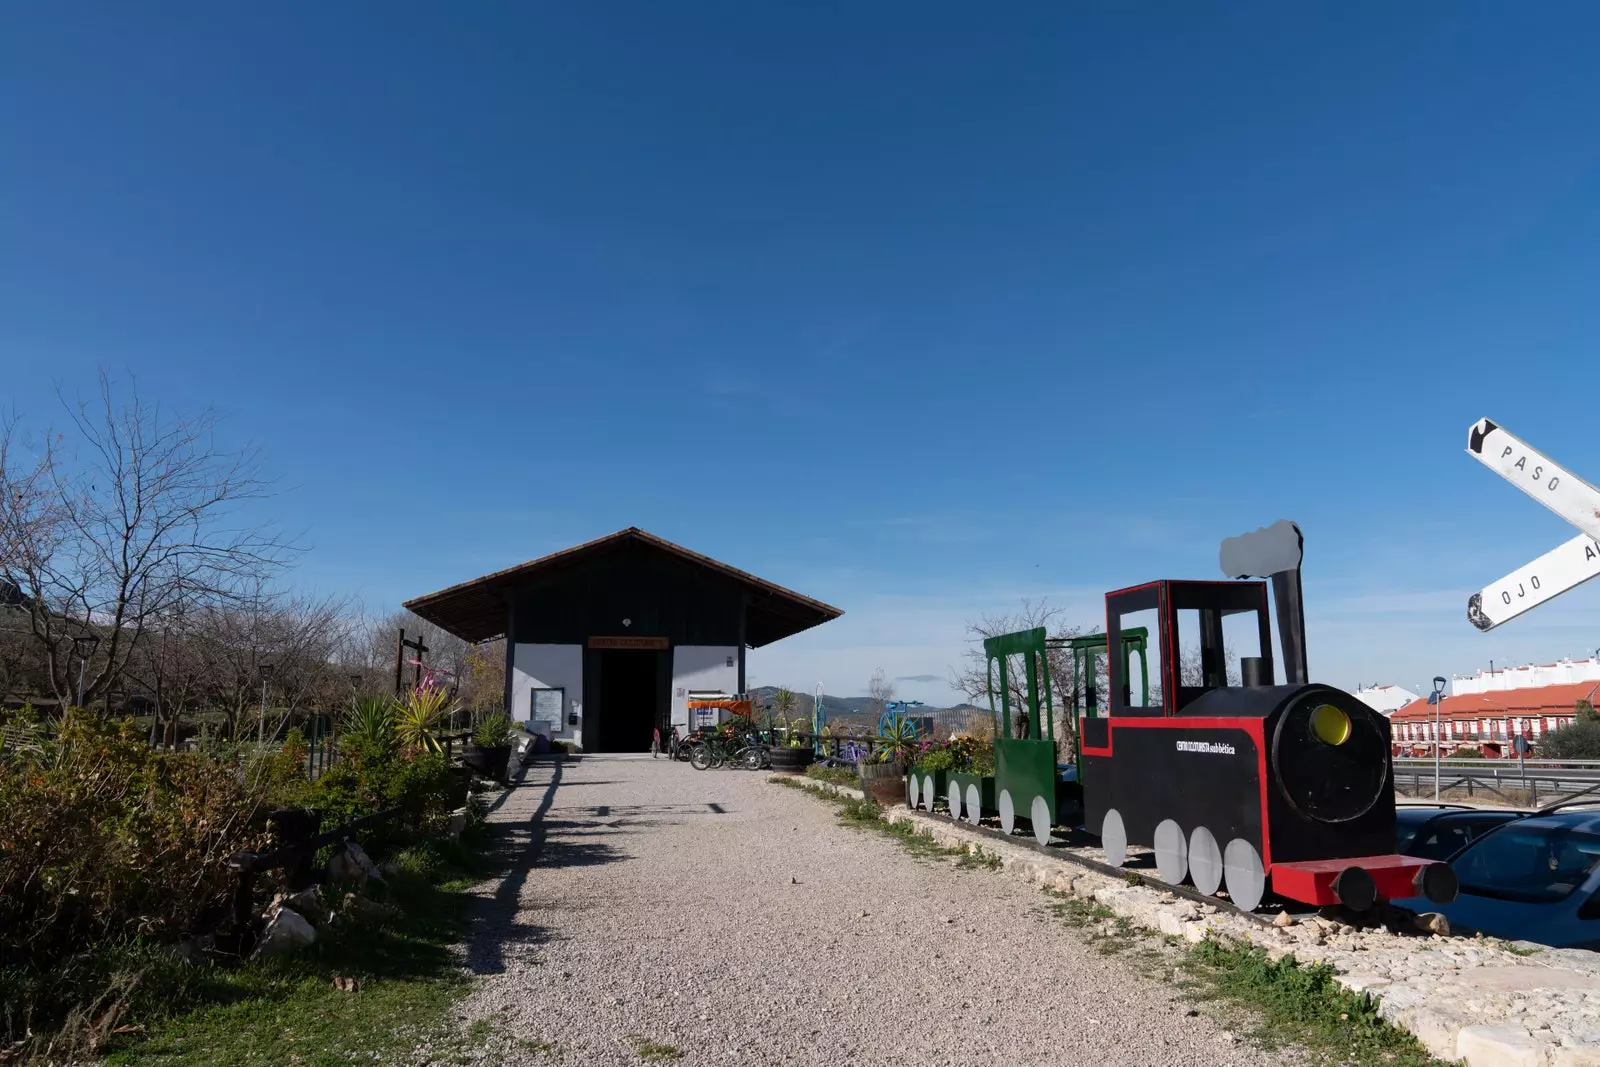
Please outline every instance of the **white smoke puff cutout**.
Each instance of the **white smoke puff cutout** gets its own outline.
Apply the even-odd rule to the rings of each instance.
[[[1303,557],[1303,535],[1296,524],[1288,520],[1280,520],[1270,526],[1224,540],[1221,545],[1219,559],[1223,573],[1231,578],[1266,577],[1300,568]]]

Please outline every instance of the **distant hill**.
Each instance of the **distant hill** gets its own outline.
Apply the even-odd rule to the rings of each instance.
[[[829,723],[856,724],[875,729],[881,712],[877,702],[868,697],[838,697],[824,694],[822,698],[825,713]],[[953,730],[977,731],[986,732],[992,722],[990,710],[964,703],[942,709],[925,705],[914,710],[917,715],[929,716]],[[762,686],[749,691],[756,706],[758,719],[763,715],[763,707],[772,704],[780,688],[774,686]],[[810,720],[813,713],[813,698],[811,694],[795,691],[795,715]]]

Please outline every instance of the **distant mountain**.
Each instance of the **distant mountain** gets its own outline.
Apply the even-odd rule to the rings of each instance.
[[[827,720],[834,723],[855,723],[875,728],[881,713],[878,703],[869,697],[839,697],[823,694],[822,701]],[[915,715],[928,716],[955,729],[963,728],[968,729],[988,723],[991,718],[990,710],[963,703],[947,708],[924,706],[914,709]],[[761,686],[750,691],[759,718],[763,715],[765,707],[773,703],[780,688],[773,686]],[[794,691],[795,703],[794,715],[808,720],[812,718],[814,701],[811,694]]]

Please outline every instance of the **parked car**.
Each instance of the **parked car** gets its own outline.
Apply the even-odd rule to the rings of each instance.
[[[1409,805],[1397,807],[1397,850],[1401,854],[1446,861],[1489,830],[1506,822],[1525,817],[1529,813],[1495,809],[1479,809],[1456,805]]]
[[[1416,911],[1439,911],[1455,926],[1511,940],[1524,940],[1556,947],[1600,948],[1600,809],[1546,811],[1506,822],[1484,833],[1449,861],[1460,882],[1460,894],[1452,904],[1439,906],[1420,898],[1395,902]]]

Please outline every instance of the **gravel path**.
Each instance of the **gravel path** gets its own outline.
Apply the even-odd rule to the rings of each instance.
[[[514,1064],[638,1065],[640,1040],[682,1051],[680,1064],[843,1065],[1189,1065],[1219,1067],[1281,1063],[1285,1057],[1241,1044],[1122,958],[1102,955],[1046,912],[1040,891],[983,870],[918,860],[887,839],[837,824],[832,806],[744,771],[695,771],[687,764],[630,756],[588,756],[575,763],[533,766],[491,815],[505,836],[513,865],[505,879],[479,888],[486,900],[467,958],[478,979],[463,1011],[464,1020],[488,1020],[523,1043],[493,1042],[488,1060]]]

